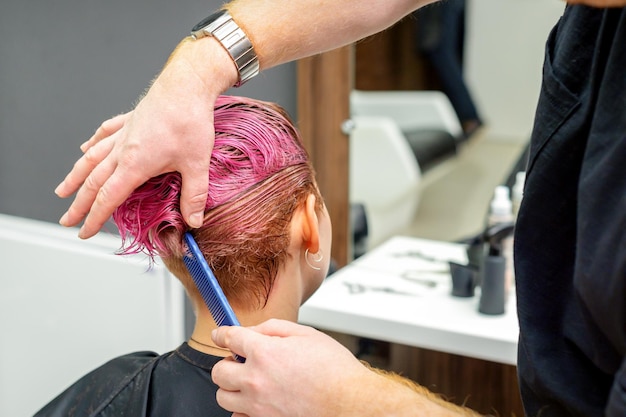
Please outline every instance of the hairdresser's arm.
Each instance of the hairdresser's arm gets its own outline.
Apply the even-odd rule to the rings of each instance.
[[[67,197],[78,190],[73,203],[61,220],[62,225],[73,226],[86,219],[78,235],[84,238],[94,236],[114,210],[135,188],[151,177],[165,172],[179,171],[183,178],[181,209],[185,220],[192,226],[200,226],[207,194],[207,169],[214,138],[212,112],[215,99],[237,81],[236,69],[226,52],[214,39],[207,37],[197,41],[183,41],[134,111],[105,122],[81,148],[85,152],[55,192],[61,197]],[[236,0],[226,6],[235,20],[251,38],[263,69],[345,45],[386,28],[416,8],[434,0],[276,0],[272,1]]]
[[[271,320],[253,328],[223,327],[213,332],[213,341],[247,358],[244,364],[226,359],[213,366],[212,379],[220,388],[217,393],[218,404],[238,416],[261,417],[267,416],[282,417],[300,416],[304,417],[347,416],[363,417],[402,416],[478,416],[473,411],[455,406],[440,399],[419,386],[412,387],[408,381],[396,380],[367,368],[346,349],[328,336],[311,328],[280,320]]]

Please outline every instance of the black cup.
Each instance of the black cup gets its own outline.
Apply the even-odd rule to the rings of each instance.
[[[452,295],[458,297],[473,297],[478,274],[478,269],[471,265],[463,265],[450,261],[449,264],[452,281]]]

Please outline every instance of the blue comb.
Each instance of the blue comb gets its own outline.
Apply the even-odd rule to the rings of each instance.
[[[218,326],[238,326],[240,325],[235,315],[216,278],[210,268],[191,233],[187,232],[183,236],[188,249],[187,253],[183,256],[183,260],[213,318]],[[234,358],[241,363],[246,359],[233,353]]]

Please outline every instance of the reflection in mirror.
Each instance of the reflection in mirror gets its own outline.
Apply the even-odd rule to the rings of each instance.
[[[502,184],[512,185],[510,179],[517,170],[524,169],[524,153],[529,137],[539,88],[544,44],[549,31],[563,11],[563,4],[556,2],[517,2],[510,0],[458,1],[444,2],[457,10],[451,12],[440,9],[442,4],[435,4],[406,18],[388,30],[357,43],[355,58],[355,89],[351,96],[351,114],[356,127],[351,136],[351,158],[350,203],[363,203],[369,231],[367,242],[360,246],[371,249],[393,235],[407,235],[449,241],[459,241],[482,231],[495,186]],[[475,104],[475,118],[484,125],[467,137],[463,129],[466,118],[445,92],[445,76],[438,72],[430,54],[425,53],[442,34],[438,19],[448,19],[445,23],[458,25],[453,35],[457,41],[465,34],[461,49],[456,50],[465,83]],[[456,20],[461,3],[466,3],[463,21]],[[390,138],[404,137],[405,146],[399,145]],[[387,152],[380,151],[385,146],[378,143],[374,147],[375,140],[387,142]],[[399,176],[403,168],[407,176],[402,181],[392,178]],[[368,157],[370,172],[363,167]],[[412,159],[413,169],[407,166],[407,159]],[[526,24],[530,19],[534,22],[532,29]]]

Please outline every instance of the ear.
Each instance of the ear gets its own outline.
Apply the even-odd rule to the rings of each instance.
[[[319,229],[318,214],[316,210],[316,198],[314,194],[309,194],[305,201],[302,213],[302,235],[303,245],[308,249],[310,253],[318,253],[320,242]]]

